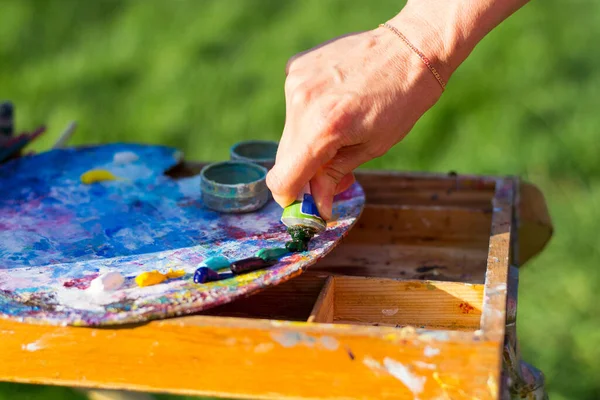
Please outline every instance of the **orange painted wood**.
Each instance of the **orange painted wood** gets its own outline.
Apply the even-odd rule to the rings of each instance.
[[[402,329],[362,327],[207,317],[187,317],[120,329],[95,329],[30,325],[0,320],[0,353],[6,362],[0,363],[0,376],[9,381],[52,384],[243,398],[288,399],[330,399],[351,398],[374,399],[427,399],[462,396],[470,398],[493,399],[497,392],[497,342],[482,340],[474,334],[455,332],[433,332],[420,334],[411,328]]]

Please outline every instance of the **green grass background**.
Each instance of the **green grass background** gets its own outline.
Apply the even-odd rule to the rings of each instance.
[[[72,144],[132,141],[180,146],[191,159],[215,160],[227,158],[229,146],[237,140],[252,138],[279,139],[285,115],[283,91],[285,61],[293,54],[348,31],[371,29],[401,8],[398,0],[294,0],[0,0],[0,97],[16,102],[18,129],[29,130],[44,122],[50,129],[32,148],[39,151],[49,147],[71,119],[80,123]],[[442,100],[424,116],[409,136],[385,156],[370,163],[368,167],[418,171],[456,171],[460,173],[517,174],[538,185],[545,193],[557,231],[547,250],[522,270],[519,303],[519,332],[524,358],[544,371],[551,399],[600,399],[600,234],[600,168],[599,155],[600,95],[600,2],[593,0],[540,0],[531,3],[489,35],[455,74]],[[78,395],[68,389],[0,383],[0,399],[76,399]]]

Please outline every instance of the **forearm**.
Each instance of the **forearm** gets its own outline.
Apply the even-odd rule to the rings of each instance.
[[[493,29],[513,13],[526,4],[530,0],[408,0],[407,4],[397,16],[391,19],[389,23],[398,29],[418,48],[432,61],[444,79],[448,80],[452,74],[468,56],[479,42]]]

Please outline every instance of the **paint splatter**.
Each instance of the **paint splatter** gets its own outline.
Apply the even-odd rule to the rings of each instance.
[[[354,361],[355,360],[355,356],[351,349],[349,348],[347,348],[346,351],[350,359],[350,360]]]
[[[422,393],[427,378],[423,376],[420,376],[414,373],[411,368],[408,367],[399,362],[387,357],[383,360],[383,364],[389,374],[400,380],[411,392],[415,395]]]
[[[21,346],[22,350],[33,352],[42,349],[43,347],[39,341],[35,341],[37,342],[34,342],[24,345]]]
[[[439,349],[428,346],[426,346],[424,350],[424,355],[427,357],[432,357],[439,354],[440,352],[440,350]]]
[[[323,336],[320,340],[320,344],[325,348],[328,350],[332,350],[333,351],[338,349],[339,345],[339,343],[335,338],[327,336]]]
[[[459,308],[460,308],[463,314],[468,314],[475,309],[473,308],[475,307],[471,306],[468,302],[463,302],[459,304]]]
[[[82,183],[86,184],[90,184],[98,182],[119,180],[120,178],[117,177],[109,171],[100,169],[97,169],[88,171],[81,175],[80,179]]]

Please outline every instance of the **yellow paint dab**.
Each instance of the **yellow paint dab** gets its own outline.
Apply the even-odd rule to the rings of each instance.
[[[169,279],[175,279],[181,277],[185,275],[185,270],[179,270],[173,271],[172,269],[168,269],[170,270],[165,274],[168,280]]]
[[[174,271],[170,268],[169,271],[164,274],[156,270],[140,273],[135,279],[136,284],[140,287],[144,287],[159,284],[167,280],[171,279],[175,279],[181,277],[185,274],[185,270],[180,270]]]
[[[93,169],[95,170],[90,170],[81,175],[80,179],[82,183],[87,184],[91,184],[97,182],[108,181],[121,180],[109,171],[101,169]]]

